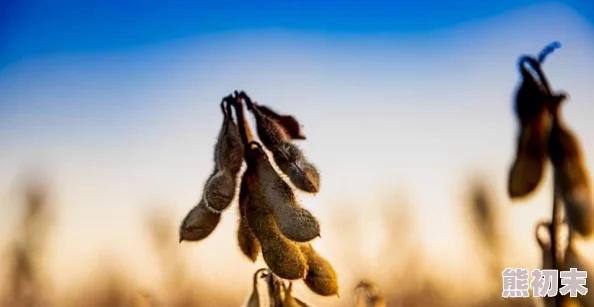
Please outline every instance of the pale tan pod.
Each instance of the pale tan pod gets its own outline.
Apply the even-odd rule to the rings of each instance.
[[[336,272],[328,261],[317,253],[309,243],[301,243],[299,246],[303,254],[307,260],[308,269],[307,274],[304,280],[308,288],[315,293],[322,296],[328,296],[339,295],[339,286]]]
[[[260,243],[264,260],[269,268],[277,275],[281,278],[291,280],[303,278],[308,269],[304,256],[294,242],[290,241],[281,234],[271,213],[267,213],[261,210],[255,209],[248,209],[246,216],[250,227],[254,232]]]

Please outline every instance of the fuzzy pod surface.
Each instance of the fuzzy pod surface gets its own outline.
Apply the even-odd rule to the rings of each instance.
[[[294,116],[288,115],[282,115],[265,105],[252,103],[261,113],[275,121],[278,125],[284,129],[288,137],[293,140],[305,140],[306,138],[301,129],[301,125]]]
[[[261,247],[264,260],[269,268],[277,275],[281,278],[291,280],[303,278],[307,270],[306,260],[297,245],[282,235],[277,226],[273,215],[267,210],[263,210],[253,207],[251,202],[248,202],[248,208],[246,216],[250,227],[260,242]]]
[[[258,182],[257,167],[257,159],[261,159],[265,154],[261,146],[257,142],[252,142],[247,157],[248,166],[242,182],[242,190],[247,192],[247,198],[245,210],[248,223],[260,243],[264,260],[270,269],[281,278],[291,280],[303,278],[307,270],[307,265],[304,257],[296,243],[288,239],[281,233],[271,209],[263,200],[259,190],[256,186]]]
[[[307,264],[309,268],[305,279],[304,280],[308,288],[315,293],[322,296],[330,296],[339,294],[339,287],[337,275],[334,269],[328,261],[317,253],[309,243],[299,245],[300,249],[307,260]]]
[[[275,161],[279,168],[291,181],[299,190],[309,193],[315,193],[319,192],[320,186],[320,175],[315,165],[308,161],[303,154],[303,152],[295,145],[291,143],[284,143],[286,144],[271,149]]]
[[[289,239],[298,242],[307,242],[312,240],[320,235],[320,225],[316,218],[309,211],[298,204],[292,189],[279,175],[270,163],[266,154],[262,152],[253,157],[255,175],[250,187],[250,197],[253,202],[268,208],[272,211],[275,220],[281,233]]]
[[[228,208],[235,196],[237,182],[236,175],[230,173],[225,171],[217,170],[210,176],[204,186],[204,200],[206,206],[216,212],[221,212]]]
[[[239,206],[239,223],[237,231],[237,238],[239,247],[243,254],[249,259],[253,262],[255,262],[259,253],[261,252],[261,245],[248,223],[246,214],[248,198],[248,187],[247,189],[248,179],[242,179],[242,184],[240,193]]]
[[[223,124],[219,133],[215,147],[215,163],[217,170],[227,172],[232,176],[237,175],[240,170],[243,163],[244,153],[244,149],[238,125],[233,120],[231,103],[225,101],[221,103],[221,107],[224,117]]]
[[[198,205],[191,209],[183,220],[180,226],[179,231],[180,242],[183,241],[199,241],[204,239],[210,235],[215,229],[219,223],[221,218],[220,214],[215,213],[206,208],[203,198]]]
[[[274,157],[275,161],[283,173],[287,175],[293,184],[299,189],[308,193],[317,193],[319,190],[319,184],[320,178],[319,173],[315,166],[306,159],[300,149],[295,145],[290,143],[291,138],[283,128],[271,118],[261,112],[257,105],[252,104],[250,108],[256,120],[257,131],[258,135],[264,146],[272,152]]]

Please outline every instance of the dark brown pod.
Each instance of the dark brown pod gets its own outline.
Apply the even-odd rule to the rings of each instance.
[[[226,171],[216,170],[208,179],[204,186],[204,197],[205,205],[214,212],[223,213],[221,212],[228,208],[235,196],[237,182],[236,175]]]
[[[338,296],[339,292],[339,286],[336,272],[328,261],[317,253],[309,243],[299,244],[299,246],[307,261],[308,270],[304,280],[309,289],[315,293],[322,296],[330,296],[334,295]]]
[[[554,175],[555,185],[559,196],[563,201],[570,228],[583,236],[590,236],[594,230],[594,204],[592,200],[590,178],[586,168],[582,150],[579,142],[576,136],[564,122],[559,108],[567,95],[561,95],[557,102],[551,105],[553,116],[553,123],[549,140],[549,154],[553,165],[555,169]]]
[[[261,246],[258,240],[252,230],[249,226],[246,215],[247,203],[248,199],[248,191],[243,191],[245,192],[240,192],[239,207],[239,211],[240,215],[239,224],[237,232],[237,238],[239,247],[243,254],[254,263],[256,261],[257,257],[261,250]],[[242,185],[242,188],[247,188],[246,186]]]
[[[180,242],[185,241],[199,241],[204,239],[212,233],[220,221],[221,215],[211,211],[206,207],[203,198],[185,217],[182,222],[179,230]]]
[[[520,125],[523,126],[528,125],[533,123],[533,121],[541,117],[543,112],[547,112],[547,98],[550,94],[547,87],[549,82],[546,80],[541,68],[541,64],[533,56],[521,56],[518,62],[518,68],[520,71],[522,78],[522,82],[515,95],[515,104],[514,104],[516,116]],[[535,71],[539,77],[540,83],[533,75],[526,66],[528,63]],[[547,82],[543,84],[542,82]]]
[[[509,173],[508,188],[508,194],[513,199],[525,197],[535,191],[542,181],[547,163],[546,144],[548,136],[548,131],[546,127],[551,123],[548,117],[544,117],[533,125],[528,125],[521,128],[520,136],[518,138],[517,146],[518,150]]]
[[[543,175],[546,169],[546,163],[548,158],[547,147],[547,141],[551,124],[550,115],[546,105],[548,100],[549,94],[544,86],[538,82],[525,66],[526,62],[531,64],[543,81],[544,75],[540,69],[540,63],[530,56],[523,56],[519,62],[519,66],[523,79],[522,83],[515,96],[515,110],[520,126],[520,131],[517,144],[515,158],[509,173],[508,182],[508,193],[511,198],[519,198],[524,197],[536,190],[542,181]]]
[[[267,155],[262,151],[252,155],[255,171],[254,179],[250,187],[250,197],[252,202],[265,206],[272,210],[277,225],[283,235],[291,240],[299,242],[308,242],[320,236],[320,225],[316,218],[307,210],[299,205],[291,188],[278,174],[271,165]]]
[[[223,124],[218,137],[215,152],[215,162],[218,170],[221,170],[229,173],[234,177],[238,174],[243,163],[244,154],[244,150],[238,126],[233,120],[232,103],[227,100],[232,99],[228,95],[221,103],[221,110],[224,116]]]
[[[298,189],[308,193],[318,193],[320,186],[320,175],[316,167],[305,158],[301,150],[296,145],[289,143],[284,144],[271,150],[276,163],[281,171],[288,176],[291,181]]]
[[[281,115],[267,106],[261,104],[257,104],[258,109],[261,113],[275,121],[277,124],[283,128],[290,139],[297,140],[305,140],[306,137],[301,130],[301,125],[296,119],[296,118],[290,115]]]
[[[263,113],[257,104],[253,103],[243,91],[240,95],[246,102],[248,109],[252,111],[256,120],[257,131],[258,135],[264,146],[272,152],[275,161],[283,173],[287,175],[296,188],[308,193],[317,193],[319,190],[319,181],[320,177],[319,173],[314,165],[307,161],[301,150],[296,146],[290,143],[291,138],[287,132],[276,122],[271,118]]]
[[[215,167],[213,172],[209,177],[204,188],[204,199],[206,206],[216,212],[220,213],[229,207],[235,195],[237,183],[237,174],[240,170],[243,162],[244,149],[238,127],[233,121],[231,105],[228,101],[230,96],[224,98],[221,104],[221,109],[224,116],[223,125],[219,134],[215,148]]]

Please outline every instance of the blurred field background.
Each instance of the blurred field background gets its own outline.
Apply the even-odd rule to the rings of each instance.
[[[535,53],[551,41],[559,40],[564,45],[543,65],[554,87],[568,91],[572,97],[564,110],[569,123],[581,138],[591,171],[594,166],[594,87],[594,9],[587,1],[542,3],[534,1],[477,5],[462,0],[449,6],[431,2],[415,5],[345,3],[343,7],[321,2],[252,5],[227,3],[235,8],[140,4],[87,6],[66,1],[60,4],[3,1],[0,12],[0,226],[2,306],[212,306],[239,306],[251,292],[251,274],[265,264],[246,261],[236,245],[237,209],[234,203],[210,238],[196,244],[177,244],[177,227],[188,210],[195,205],[212,166],[212,150],[221,119],[218,102],[234,89],[243,89],[256,100],[299,118],[309,139],[299,144],[321,171],[321,192],[315,197],[299,194],[302,203],[320,219],[323,236],[312,245],[333,264],[340,277],[341,299],[316,297],[298,282],[294,295],[316,306],[353,306],[353,289],[361,278],[377,283],[391,306],[537,306],[533,300],[501,300],[501,273],[504,267],[538,268],[541,255],[532,233],[537,219],[550,215],[551,183],[548,179],[536,196],[514,207],[505,195],[505,182],[515,140],[511,98],[519,78],[515,62],[521,53]],[[594,244],[585,241],[580,247],[594,256]]]

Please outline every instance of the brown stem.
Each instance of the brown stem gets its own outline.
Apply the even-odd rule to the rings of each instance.
[[[245,154],[249,153],[249,145],[254,139],[249,124],[245,118],[245,114],[244,112],[242,102],[241,104],[242,99],[236,94],[234,98],[231,99],[231,103],[235,109],[236,114],[241,138],[245,148]]]
[[[560,200],[557,194],[557,181],[554,179],[553,196],[552,221],[550,225],[551,253],[554,269],[559,272],[558,279],[558,286],[561,287],[561,282],[560,273],[563,269],[563,248],[560,243],[561,231],[561,226],[563,222],[563,208]],[[566,305],[567,298],[558,293],[555,298],[555,305],[558,307],[562,307]],[[553,170],[553,178],[555,178],[555,170]]]

